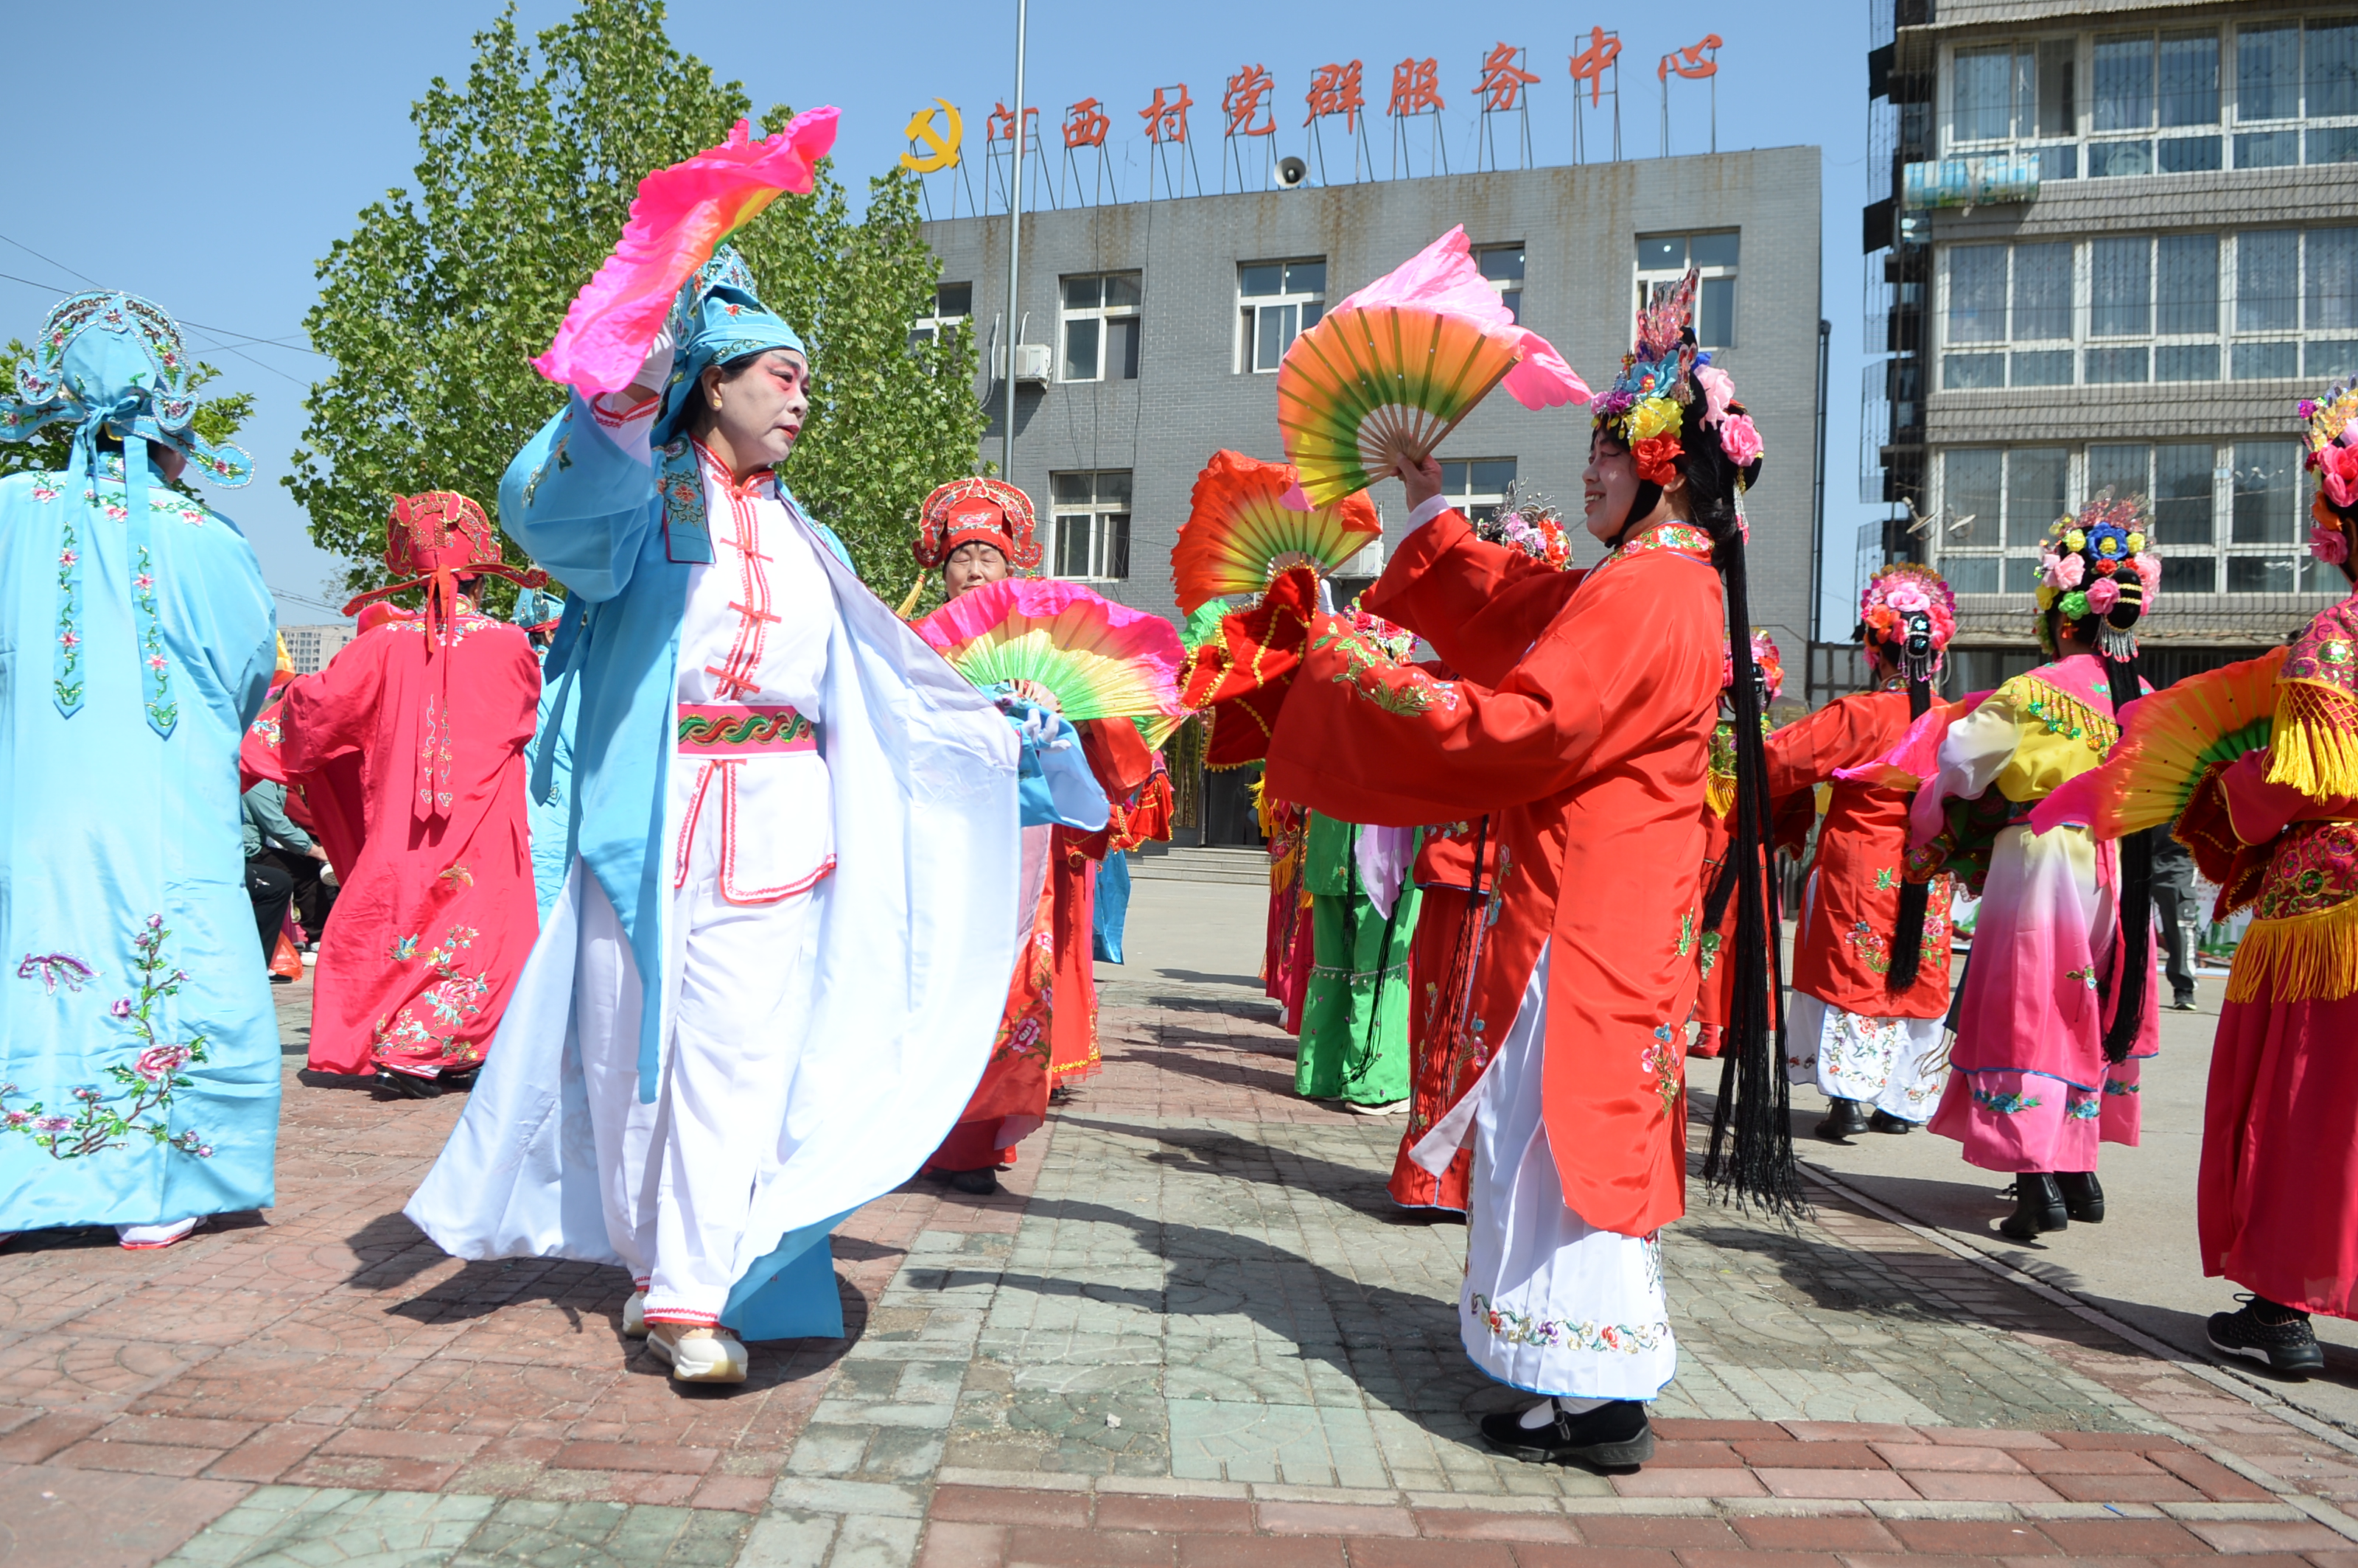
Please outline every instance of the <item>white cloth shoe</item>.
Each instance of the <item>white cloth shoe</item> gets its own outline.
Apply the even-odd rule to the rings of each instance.
[[[644,1316],[646,1292],[644,1286],[633,1290],[622,1307],[622,1332],[626,1337],[640,1338],[647,1337],[649,1331]]]
[[[178,1243],[204,1223],[205,1217],[194,1217],[178,1222],[152,1225],[117,1225],[116,1228],[120,1246],[125,1249],[161,1249]]]
[[[743,1382],[748,1375],[749,1357],[744,1345],[724,1330],[698,1325],[659,1322],[648,1325],[647,1347],[671,1366],[673,1379],[685,1382]]]
[[[1344,1102],[1344,1108],[1351,1113],[1368,1116],[1388,1116],[1405,1112],[1409,1101],[1405,1098],[1379,1104],[1367,1104],[1347,1101]]]

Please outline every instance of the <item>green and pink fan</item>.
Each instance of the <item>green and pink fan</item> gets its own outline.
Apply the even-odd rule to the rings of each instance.
[[[1324,505],[1298,511],[1287,499],[1297,487],[1296,470],[1288,464],[1259,460],[1222,449],[1201,471],[1191,494],[1191,513],[1173,549],[1173,568],[1177,603],[1184,617],[1217,598],[1260,595],[1282,570],[1307,563],[1322,577],[1332,574],[1382,534],[1375,505],[1364,494],[1347,494]]]
[[[914,623],[914,631],[971,684],[984,688],[1016,681],[1032,681],[1049,690],[1067,719],[1129,719],[1152,746],[1159,745],[1189,716],[1177,687],[1183,653],[1177,633],[1167,620],[1109,601],[1079,583],[1011,577],[970,589]]]
[[[1496,385],[1502,384],[1521,405],[1533,409],[1588,401],[1590,391],[1546,340],[1519,325],[1493,284],[1481,276],[1461,225],[1385,277],[1347,297],[1291,345],[1278,373],[1278,416],[1284,449],[1302,476],[1295,504],[1325,505],[1367,488],[1399,461],[1422,462]]]

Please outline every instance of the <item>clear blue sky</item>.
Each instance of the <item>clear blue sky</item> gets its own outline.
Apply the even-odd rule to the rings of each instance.
[[[417,149],[409,108],[433,75],[463,76],[472,33],[498,15],[489,0],[413,0],[394,8],[240,0],[209,7],[127,0],[95,34],[84,7],[26,6],[10,17],[14,58],[57,66],[20,76],[10,107],[23,146],[0,177],[0,335],[29,337],[51,301],[89,280],[149,296],[189,323],[191,344],[260,405],[243,439],[256,459],[256,481],[222,500],[256,545],[287,623],[323,619],[334,562],[309,545],[301,514],[279,482],[303,426],[300,398],[326,362],[299,348],[317,260],[383,189],[407,183]],[[1570,162],[1573,90],[1565,60],[1596,24],[1622,34],[1625,153],[1653,157],[1661,143],[1655,59],[1713,31],[1722,37],[1718,140],[1723,148],[1815,144],[1824,150],[1824,314],[1833,324],[1827,532],[1833,565],[1826,627],[1844,635],[1855,524],[1880,512],[1856,503],[1866,6],[1864,0],[1661,7],[1626,1],[1581,13],[1524,0],[1443,7],[1396,0],[1286,8],[1233,0],[1129,7],[1033,0],[1029,94],[1051,136],[1064,105],[1094,95],[1114,112],[1114,138],[1137,157],[1136,114],[1157,84],[1189,83],[1205,174],[1214,178],[1222,81],[1244,62],[1264,64],[1278,82],[1280,152],[1300,148],[1300,99],[1316,65],[1362,59],[1369,106],[1379,109],[1395,60],[1437,56],[1455,168],[1473,148],[1472,88],[1486,53],[1500,40],[1524,47],[1541,76],[1531,114],[1538,162]],[[990,103],[1012,95],[1012,2],[807,6],[673,0],[671,37],[764,103],[841,105],[838,171],[854,189],[900,154],[909,112],[938,95],[968,111],[972,148]],[[1671,151],[1706,150],[1708,84],[1673,81]],[[568,14],[562,0],[519,0],[520,23],[534,30]]]

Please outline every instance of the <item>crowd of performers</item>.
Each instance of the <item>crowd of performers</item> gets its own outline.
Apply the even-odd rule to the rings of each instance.
[[[319,674],[287,676],[255,558],[234,526],[174,481],[245,480],[244,457],[198,435],[178,330],[147,301],[100,291],[59,305],[0,418],[0,439],[70,426],[68,466],[0,481],[0,615],[20,658],[4,665],[8,812],[0,919],[18,991],[0,1014],[0,1231],[107,1223],[135,1249],[272,1201],[280,1049],[239,827],[243,790],[267,790],[266,831],[335,868],[341,889],[319,944],[310,1065],[415,1097],[472,1089],[407,1215],[460,1258],[568,1257],[628,1271],[622,1326],[687,1382],[743,1379],[749,1340],[842,1332],[827,1238],[847,1215],[922,1170],[982,1195],[1098,1060],[1092,952],[1120,956],[1124,850],[1169,832],[1171,788],[1148,728],[1067,713],[1037,682],[971,682],[942,655],[942,618],[1039,564],[1030,500],[995,479],[946,484],[925,503],[915,551],[944,607],[914,624],[880,601],[777,478],[809,412],[810,352],[725,247],[696,274],[620,390],[576,387],[506,470],[498,515],[537,566],[509,566],[483,506],[446,491],[396,498],[360,635]],[[2210,1325],[2219,1347],[2296,1374],[2321,1364],[2306,1314],[2358,1312],[2358,1152],[2342,1083],[2358,995],[2358,598],[2321,613],[2272,670],[2272,729],[2193,770],[2165,829],[2107,831],[2140,730],[2136,639],[2161,578],[2142,498],[2102,493],[2050,529],[2035,604],[2043,664],[1986,693],[1938,696],[1956,602],[1928,568],[1885,567],[1861,603],[1869,687],[1778,727],[1779,652],[1748,624],[1744,503],[1765,453],[1728,375],[1694,346],[1690,282],[1653,306],[1589,428],[1583,522],[1605,559],[1577,570],[1563,523],[1541,506],[1473,522],[1448,504],[1430,457],[1399,458],[1410,529],[1362,603],[1337,613],[1302,565],[1204,630],[1186,677],[1224,762],[1257,761],[1271,878],[1264,973],[1299,1045],[1297,1092],[1361,1115],[1404,1115],[1390,1192],[1403,1207],[1466,1219],[1463,1343],[1482,1372],[1538,1400],[1481,1423],[1492,1445],[1530,1461],[1638,1465],[1653,1452],[1646,1408],[1677,1369],[1660,1233],[1686,1209],[1689,1061],[1719,1063],[1704,1175],[1740,1200],[1798,1211],[1789,1084],[1823,1093],[1823,1139],[1931,1130],[2014,1184],[2001,1231],[2022,1241],[2104,1217],[2100,1145],[2137,1141],[2139,1073],[2158,1040],[2155,838],[2167,830],[2252,925],[2234,962],[2212,1063],[2201,1178],[2202,1266],[2254,1292]],[[2337,386],[2301,409],[2319,485],[2313,554],[2347,573],[2358,497],[2358,394]],[[1779,946],[1786,865],[1800,865],[1789,1004]],[[1970,958],[1952,974],[1951,906],[1977,899]],[[494,577],[524,591],[514,621],[486,616],[477,594]]]

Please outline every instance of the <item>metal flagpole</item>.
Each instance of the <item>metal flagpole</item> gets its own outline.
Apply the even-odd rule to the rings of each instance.
[[[1010,327],[1004,370],[1002,479],[1011,485],[1015,483],[1013,459],[1015,435],[1017,351],[1022,326],[1017,306],[1020,268],[1020,239],[1023,190],[1022,179],[1026,34],[1028,0],[1017,0],[1017,25],[1014,95],[1015,130],[1009,212],[1010,223],[1006,319]]]

